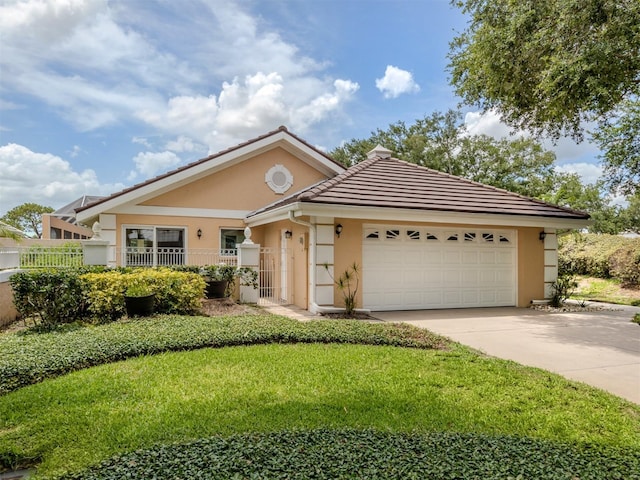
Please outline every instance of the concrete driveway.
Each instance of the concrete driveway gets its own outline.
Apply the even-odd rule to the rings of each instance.
[[[384,321],[405,322],[448,337],[456,341],[482,351],[489,355],[548,370],[608,391],[614,394],[640,404],[640,325],[630,322],[634,314],[640,312],[638,307],[609,306],[614,310],[572,313],[550,313],[524,308],[492,308],[382,312],[373,312],[371,315]]]

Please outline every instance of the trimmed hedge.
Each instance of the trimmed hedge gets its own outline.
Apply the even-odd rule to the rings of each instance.
[[[96,320],[114,320],[125,315],[124,294],[128,288],[136,286],[146,288],[154,294],[155,304],[155,311],[159,313],[182,314],[188,315],[199,313],[201,306],[201,301],[204,296],[206,283],[200,274],[188,272],[180,272],[166,268],[145,268],[123,273],[119,270],[115,270],[101,273],[89,273],[79,277],[83,283],[83,292],[88,304],[88,310]]]
[[[69,477],[73,480],[168,479],[198,478],[202,480],[256,478],[318,479],[366,478],[371,479],[532,479],[619,479],[632,480],[640,478],[640,451],[563,444],[528,438],[456,433],[395,433],[370,430],[323,430],[291,431],[237,435],[226,438],[215,437],[185,444],[161,446],[113,458],[95,467]]]
[[[21,387],[81,369],[143,355],[172,351],[191,350],[206,347],[218,347],[275,343],[344,343],[376,345],[390,345],[429,349],[444,349],[449,344],[447,340],[423,329],[403,324],[366,323],[352,320],[323,320],[303,322],[273,315],[258,315],[233,317],[183,317],[161,316],[129,322],[123,322],[43,333],[12,334],[0,336],[0,394],[5,394]]]
[[[76,269],[49,269],[21,272],[12,276],[10,281],[14,294],[14,303],[20,315],[24,318],[32,318],[40,330],[49,330],[60,325],[80,320],[89,319],[102,323],[115,320],[125,315],[124,295],[127,288],[135,285],[146,287],[155,294],[155,312],[192,315],[199,312],[206,285],[202,277],[198,273],[180,272],[166,268],[110,269],[103,267],[85,267]]]
[[[601,234],[588,234],[574,233],[559,238],[558,260],[560,273],[570,274],[585,275],[601,278],[616,278],[620,280],[623,286],[640,286],[640,238],[628,238],[620,236]]]

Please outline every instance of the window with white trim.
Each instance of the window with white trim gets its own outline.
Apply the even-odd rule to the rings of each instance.
[[[125,244],[122,254],[122,264],[126,266],[147,266],[170,265],[181,265],[185,263],[186,248],[185,241],[185,228],[158,227],[154,226],[129,226],[124,228]]]

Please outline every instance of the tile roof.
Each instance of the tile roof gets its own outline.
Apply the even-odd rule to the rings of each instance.
[[[284,132],[336,165],[342,168],[345,168],[328,155],[288,130],[286,126],[281,126],[276,129],[267,133],[213,154],[170,171],[129,187],[103,198],[88,205],[82,205],[74,209],[77,213],[140,188],[193,167],[253,144],[279,133]]]
[[[520,215],[576,219],[589,219],[589,214],[546,203],[540,200],[534,199],[420,166],[384,155],[370,158],[350,168],[345,172],[288,197],[265,208],[252,213],[251,216],[289,204],[297,202],[306,202],[330,205],[341,205],[386,208],[412,209],[447,212]]]

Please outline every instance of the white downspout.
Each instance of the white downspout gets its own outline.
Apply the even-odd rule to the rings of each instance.
[[[308,227],[309,231],[309,261],[310,269],[309,267],[310,285],[308,294],[309,298],[309,311],[315,313],[319,310],[319,306],[315,303],[316,277],[316,226],[309,222],[300,219],[296,219],[294,215],[294,211],[290,210],[288,213],[290,221],[294,223]]]

